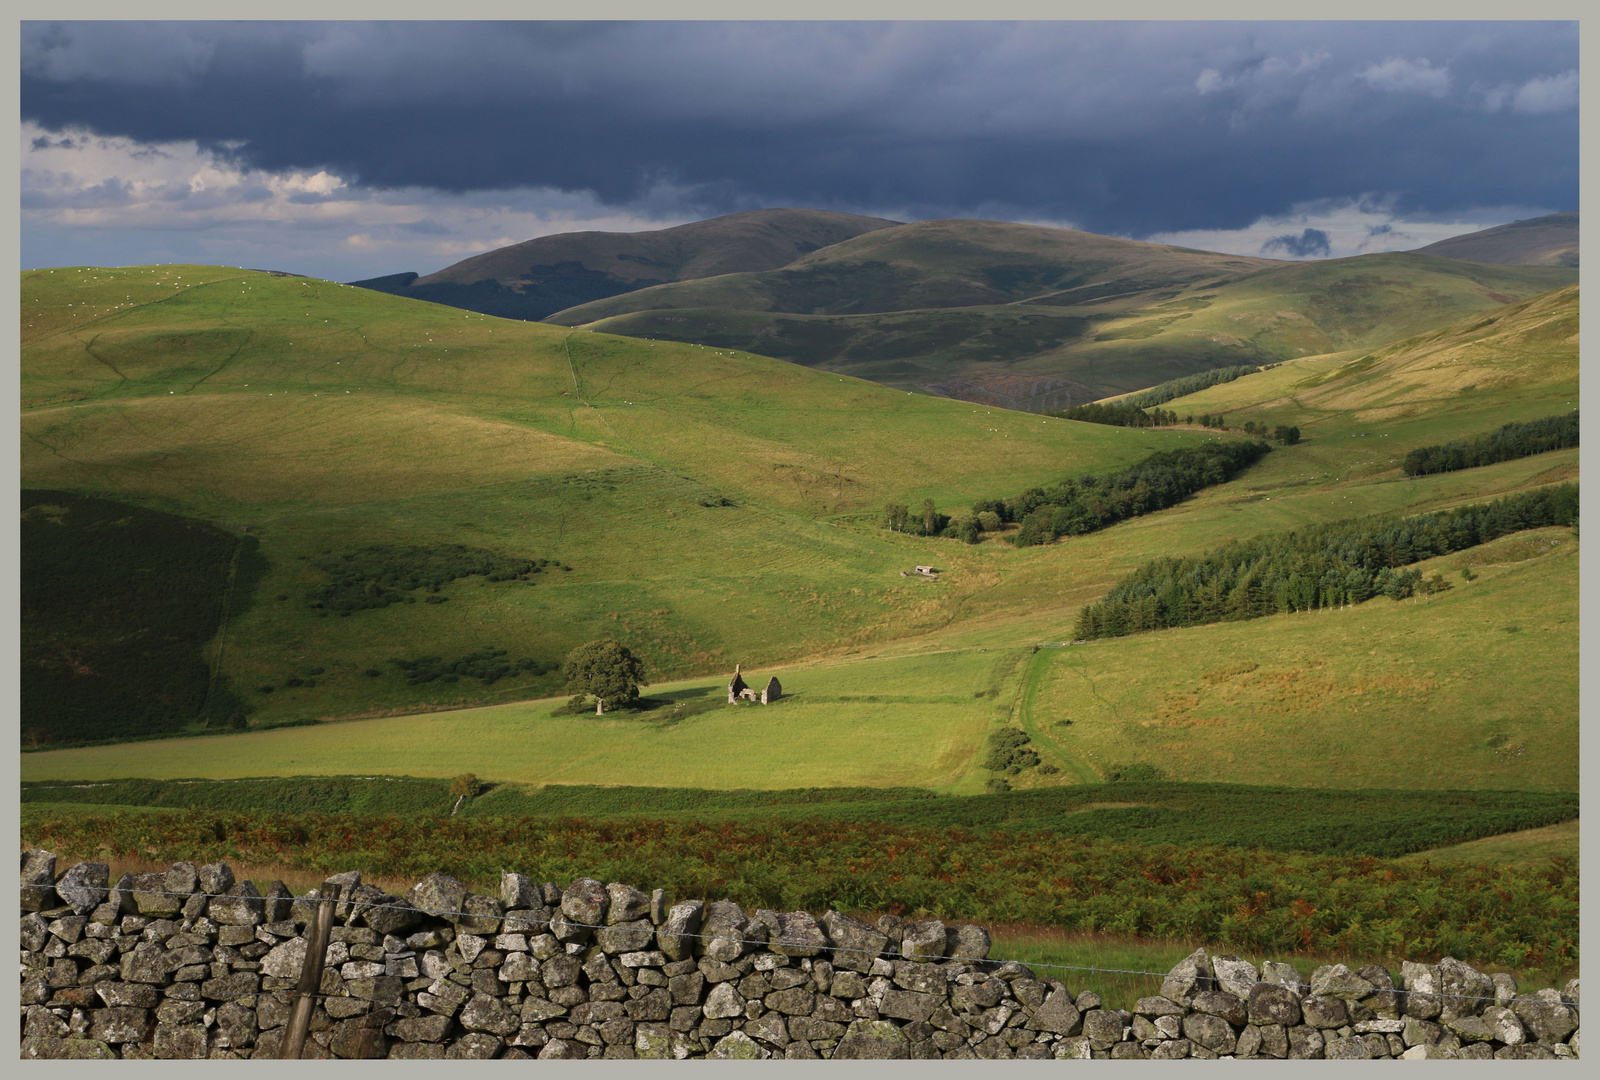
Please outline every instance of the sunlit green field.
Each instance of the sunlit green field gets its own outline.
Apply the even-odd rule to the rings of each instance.
[[[1578,781],[1577,543],[1565,527],[1514,535],[1494,544],[1419,564],[1426,574],[1438,569],[1454,581],[1452,590],[1427,600],[1373,600],[1355,607],[1102,640],[1036,655],[1028,672],[1028,722],[1066,767],[1097,769],[1132,761],[1154,765],[1175,779],[1357,788],[1398,781],[1408,787],[1576,790]],[[1475,563],[1476,580],[1462,581],[1459,568]]]
[[[1206,551],[1238,537],[1372,513],[1437,509],[1577,477],[1576,449],[1416,480],[1398,475],[1405,450],[1568,409],[1575,393],[1574,291],[1524,305],[1490,327],[1465,323],[1347,370],[1332,359],[1295,361],[1173,404],[1302,427],[1306,440],[1174,508],[1041,548],[906,537],[880,528],[882,504],[932,499],[947,512],[1072,474],[1113,471],[1151,452],[1219,436],[1199,429],[1131,430],[1055,420],[918,395],[748,354],[501,320],[309,279],[193,266],[39,271],[23,279],[23,484],[95,493],[249,529],[269,565],[250,609],[232,619],[210,654],[257,721],[371,718],[316,727],[23,755],[24,777],[400,773],[516,781],[717,787],[915,785],[970,793],[983,789],[976,751],[994,723],[1020,720],[1063,773],[1017,783],[1096,781],[1109,765],[1148,761],[1177,779],[1357,786],[1576,788],[1576,540],[1569,537],[1527,566],[1487,568],[1470,584],[1455,575],[1467,552],[1443,561],[1457,588],[1427,603],[1372,602],[1350,611],[1190,629],[1031,653],[1032,645],[1069,641],[1077,610],[1148,558]],[[719,688],[734,664],[781,675],[792,696],[776,707],[704,714],[673,723],[548,716],[561,688],[555,675],[408,686],[390,661],[498,648],[546,662],[602,635],[624,640],[673,694]],[[400,605],[325,619],[303,601],[323,577],[310,560],[376,543],[456,543],[573,566],[523,582],[460,578],[441,589],[445,603]],[[1206,674],[1246,660],[1258,671],[1207,681]],[[926,562],[945,571],[935,583],[901,575]],[[319,667],[314,688],[286,685]]]
[[[1018,655],[973,650],[777,672],[786,690],[782,700],[651,722],[623,713],[551,717],[554,700],[237,735],[81,748],[22,755],[24,779],[171,778],[203,773],[209,777],[367,773],[449,777],[470,771],[503,782],[613,784],[727,789],[856,786],[920,786],[970,793],[981,789],[981,778],[969,775],[975,751],[992,724],[1009,712]],[[693,702],[725,694],[725,680],[696,680],[649,688],[652,695]],[[763,686],[770,671],[746,669],[751,683]]]

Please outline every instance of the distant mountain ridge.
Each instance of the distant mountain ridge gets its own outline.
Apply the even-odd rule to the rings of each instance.
[[[425,277],[411,272],[351,282],[357,286],[508,318],[539,320],[559,310],[655,285],[723,274],[769,270],[781,267],[808,253],[869,232],[901,224],[890,220],[828,211],[800,209],[765,209],[737,213],[665,229],[633,233],[586,231],[540,237],[474,256]]]
[[[1493,264],[1512,265],[1561,266],[1577,269],[1579,265],[1579,212],[1567,212],[1526,219],[1447,239],[1416,249],[1415,253]]]
[[[1443,241],[1419,252],[1390,252],[1327,260],[1289,261],[1204,251],[1042,226],[968,218],[907,223],[821,211],[777,209],[746,212],[647,233],[574,233],[537,239],[478,255],[429,276],[397,275],[353,284],[493,315],[752,352],[914,391],[1042,413],[1217,368],[1374,347],[1576,281],[1576,214],[1535,219]]]

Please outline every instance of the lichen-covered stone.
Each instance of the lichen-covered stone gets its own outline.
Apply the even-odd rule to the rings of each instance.
[[[1334,997],[1347,1001],[1358,1001],[1371,995],[1376,989],[1371,983],[1354,973],[1344,964],[1323,965],[1314,971],[1310,981],[1310,994]]]
[[[609,894],[601,883],[591,878],[578,878],[563,890],[560,908],[568,922],[592,927],[604,924],[609,902]]]
[[[910,1055],[910,1044],[899,1027],[887,1021],[877,1020],[856,1020],[850,1025],[834,1050],[832,1058],[838,1060],[867,1059],[908,1059]]]
[[[20,864],[21,908],[25,911],[37,911],[52,908],[57,898],[54,889],[56,857],[54,853],[37,849],[21,851]]]
[[[657,929],[646,919],[636,919],[606,926],[594,932],[595,943],[603,952],[613,955],[645,949],[655,941]]]
[[[947,937],[944,924],[938,920],[924,920],[905,924],[900,947],[901,954],[909,959],[924,961],[936,961],[944,958],[947,945]]]
[[[1242,1000],[1247,1000],[1251,990],[1260,980],[1260,974],[1255,965],[1235,955],[1224,954],[1211,957],[1212,969],[1219,989]]]
[[[107,900],[110,885],[108,865],[102,863],[80,862],[70,867],[55,884],[55,891],[62,903],[71,908],[76,915],[86,916]]]
[[[1562,1001],[1564,995],[1552,989],[1544,989],[1523,998],[1513,1005],[1513,1011],[1537,1041],[1552,1044],[1566,1041],[1578,1028],[1578,1010]]]
[[[872,963],[889,945],[889,937],[877,929],[861,921],[829,909],[821,920],[822,927],[833,946],[832,962],[835,967],[860,972],[868,972]]]
[[[792,957],[814,957],[828,950],[830,942],[825,932],[814,917],[802,910],[779,914],[780,932],[770,938],[770,949],[777,954]]]
[[[499,900],[494,897],[468,893],[463,897],[458,914],[445,917],[455,924],[462,934],[481,935],[490,935],[500,932],[504,910]]]
[[[1213,974],[1209,957],[1204,949],[1199,949],[1173,967],[1163,981],[1160,995],[1187,1007],[1196,993],[1213,988]]]
[[[613,925],[640,920],[648,920],[650,909],[650,900],[648,895],[630,885],[619,883],[612,883],[606,886],[607,899],[606,924]]]
[[[1444,957],[1438,965],[1441,1004],[1440,1020],[1447,1023],[1456,1016],[1477,1016],[1494,1002],[1494,984],[1490,978],[1468,965],[1451,957]]]
[[[426,876],[407,893],[407,900],[415,909],[432,916],[450,918],[449,913],[461,912],[467,893],[466,886],[454,877],[436,872]]]
[[[1262,982],[1252,987],[1247,999],[1248,1021],[1253,1024],[1267,1024],[1294,1027],[1302,1022],[1301,999],[1285,985]]]
[[[264,902],[253,883],[247,880],[230,886],[222,896],[213,896],[209,903],[208,913],[212,921],[224,925],[256,925],[264,920]]]

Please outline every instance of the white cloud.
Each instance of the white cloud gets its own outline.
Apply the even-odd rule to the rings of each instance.
[[[1195,84],[1197,90],[1201,95],[1205,95],[1223,90],[1234,84],[1234,80],[1223,75],[1214,68],[1206,68],[1199,74]]]
[[[1489,207],[1439,220],[1396,212],[1394,196],[1369,194],[1358,197],[1298,204],[1285,214],[1264,216],[1243,229],[1166,232],[1145,237],[1152,242],[1245,255],[1284,258],[1289,247],[1271,242],[1283,236],[1303,236],[1307,229],[1326,234],[1332,258],[1377,252],[1413,250],[1438,241],[1517,220],[1552,212],[1545,208]]]
[[[1552,113],[1577,108],[1579,87],[1577,70],[1569,70],[1556,75],[1531,79],[1516,91],[1512,97],[1511,106],[1514,111],[1530,114]]]
[[[1379,63],[1371,64],[1357,72],[1357,76],[1374,89],[1402,93],[1417,93],[1436,98],[1443,98],[1449,93],[1450,77],[1448,67],[1435,68],[1427,58],[1409,59],[1391,57]]]
[[[52,134],[26,123],[21,133],[24,264],[43,265],[62,262],[59,252],[97,245],[132,262],[189,260],[234,265],[294,266],[297,271],[346,280],[412,270],[426,274],[471,255],[541,235],[581,230],[632,231],[669,227],[689,219],[613,211],[590,196],[540,188],[449,196],[420,189],[376,190],[356,185],[328,170],[271,172],[238,167],[187,142],[152,145],[75,130]],[[166,237],[152,246],[151,234]]]

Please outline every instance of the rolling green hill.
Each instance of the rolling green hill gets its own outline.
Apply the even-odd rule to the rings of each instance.
[[[1571,282],[1576,271],[1561,267],[1490,266],[1419,254],[1390,253],[1308,263],[1288,263],[1200,252],[1041,227],[970,221],[933,221],[880,230],[805,256],[781,269],[656,286],[571,308],[548,317],[551,322],[650,338],[755,350],[818,368],[854,374],[893,386],[1042,412],[1218,367],[1374,347]]]
[[[1579,213],[1569,212],[1522,220],[1437,242],[1418,249],[1418,253],[1485,263],[1579,267]]]
[[[535,320],[574,305],[657,284],[723,274],[775,269],[809,252],[897,222],[826,211],[795,209],[767,209],[742,212],[662,230],[634,233],[580,232],[541,237],[474,256],[430,275],[399,274],[352,283],[357,286],[509,318]]]
[[[208,775],[261,775],[263,759],[292,772],[422,772],[541,782],[768,787],[913,784],[977,795],[990,775],[977,764],[984,737],[999,722],[1030,725],[1063,772],[1017,779],[1025,787],[1098,779],[1109,765],[1146,761],[1192,781],[1257,778],[1213,739],[1169,769],[1144,741],[1064,744],[1039,657],[1096,656],[1131,702],[1163,701],[1183,657],[1133,662],[1157,641],[1199,656],[1246,654],[1259,634],[1349,668],[1356,680],[1411,675],[1365,671],[1366,637],[1420,618],[1434,670],[1469,668],[1508,693],[1545,694],[1554,709],[1524,741],[1558,753],[1575,731],[1559,703],[1577,679],[1554,644],[1570,637],[1565,622],[1516,642],[1538,653],[1478,648],[1479,606],[1556,605],[1575,558],[1531,562],[1516,586],[1486,580],[1416,608],[1376,601],[1337,617],[1190,630],[1033,654],[1032,644],[1069,640],[1076,610],[1144,560],[1211,549],[1230,538],[1371,513],[1439,509],[1577,476],[1576,450],[1404,480],[1397,463],[1408,449],[1556,410],[1576,388],[1575,289],[1560,290],[1384,349],[1285,363],[1172,404],[1213,399],[1234,426],[1247,414],[1301,424],[1306,440],[1169,509],[1039,548],[1013,549],[996,533],[977,544],[885,532],[877,523],[883,503],[929,500],[953,513],[980,497],[1127,465],[1153,451],[1232,435],[1192,429],[1124,429],[1062,421],[912,394],[747,353],[500,320],[306,278],[203,267],[41,270],[23,278],[22,482],[187,516],[255,537],[266,566],[249,602],[230,621],[218,678],[252,707],[252,732],[200,740],[26,754],[28,776],[163,775],[161,761],[208,759]],[[549,716],[551,702],[440,712],[553,697],[560,689],[544,666],[583,640],[615,634],[646,658],[664,693],[690,703],[714,694],[727,668],[781,669],[790,697],[773,709],[605,719]],[[379,547],[412,561],[373,587],[413,598],[339,613],[313,603],[336,583],[330,571]],[[1344,719],[1298,765],[1279,741],[1282,772],[1311,783],[1320,760],[1344,760],[1349,786],[1385,786],[1391,759],[1360,757],[1366,730]],[[1530,753],[1509,763],[1495,753],[1422,786],[1566,788],[1559,762]],[[464,657],[486,648],[534,662],[493,681],[410,684],[392,661]],[[455,576],[431,590],[404,585],[454,545],[540,572]],[[1421,730],[1449,723],[1462,707],[1453,690],[1400,703]],[[1450,381],[1468,359],[1483,373],[1521,371],[1512,384]],[[386,718],[273,732],[259,729],[298,718]],[[1420,380],[1435,388],[1393,408],[1389,397]],[[901,576],[915,563],[941,567],[936,583]],[[1473,747],[1502,731],[1463,732]]]
[[[591,637],[623,634],[657,674],[683,674],[829,651],[943,626],[974,602],[983,608],[995,574],[978,559],[929,589],[897,571],[943,558],[947,544],[848,524],[891,498],[928,498],[959,507],[1000,483],[1021,488],[1041,477],[1120,467],[1184,436],[1118,432],[903,393],[765,358],[500,320],[309,279],[202,266],[36,271],[23,280],[23,485],[89,494],[212,523],[256,538],[267,567],[248,610],[230,623],[224,678],[256,708],[256,722],[425,708],[554,692],[553,676],[520,672],[494,683],[407,685],[389,661],[462,657],[488,647],[544,665]],[[469,575],[440,586],[437,603],[411,602],[336,615],[311,603],[332,579],[320,564],[382,543],[429,551],[455,544],[507,559],[554,560],[574,569],[508,581]]]

